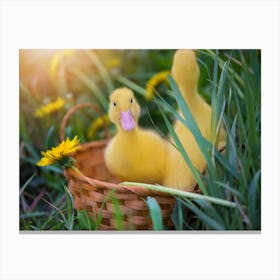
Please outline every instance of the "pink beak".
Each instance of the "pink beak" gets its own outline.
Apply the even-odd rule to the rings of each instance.
[[[135,122],[133,117],[130,111],[131,110],[128,110],[124,112],[122,110],[121,113],[121,125],[123,129],[128,131],[133,129],[135,126]]]

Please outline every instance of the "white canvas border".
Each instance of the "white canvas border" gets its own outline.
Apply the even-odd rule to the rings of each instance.
[[[1,1],[1,109],[0,113],[1,129],[1,191],[0,195],[1,233],[1,262],[1,279],[176,279],[279,279],[279,220],[279,69],[279,1],[131,1],[18,1]],[[262,229],[261,234],[103,234],[32,234],[24,235],[19,233],[18,218],[18,143],[19,139],[18,122],[18,52],[19,48],[190,48],[262,48]]]

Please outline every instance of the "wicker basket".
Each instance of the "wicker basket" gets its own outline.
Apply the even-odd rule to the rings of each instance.
[[[78,210],[86,209],[91,217],[95,214],[102,213],[102,218],[99,230],[112,230],[116,229],[116,223],[114,219],[114,207],[112,200],[108,194],[112,194],[119,201],[121,210],[124,218],[124,230],[145,230],[152,229],[152,223],[149,214],[148,208],[144,200],[147,196],[151,196],[156,199],[159,204],[162,211],[163,223],[167,229],[174,229],[171,219],[171,214],[176,200],[168,194],[149,190],[143,187],[122,186],[118,184],[118,179],[111,174],[106,167],[104,157],[104,151],[109,140],[109,135],[107,126],[105,126],[105,139],[88,143],[81,144],[81,148],[75,153],[74,157],[76,161],[75,165],[82,172],[79,173],[69,168],[65,170],[65,175],[68,181],[68,186],[74,200],[74,208]],[[64,130],[70,116],[80,108],[90,107],[102,116],[102,114],[98,108],[92,104],[86,103],[75,105],[70,109],[64,117],[60,129],[60,138],[64,141]]]

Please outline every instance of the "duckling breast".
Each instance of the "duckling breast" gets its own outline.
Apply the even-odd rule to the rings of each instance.
[[[165,168],[167,152],[167,144],[162,138],[151,131],[145,130],[139,130],[136,135],[120,134],[112,139],[107,148],[105,154],[105,161],[110,172],[116,176],[125,180],[147,183],[162,183]]]

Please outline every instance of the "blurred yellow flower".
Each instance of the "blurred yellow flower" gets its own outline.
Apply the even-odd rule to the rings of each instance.
[[[170,71],[161,71],[150,78],[146,85],[146,92],[145,96],[147,100],[151,100],[153,98],[154,94],[154,90],[159,84],[164,82],[168,82],[168,80],[167,78]]]
[[[111,57],[113,58],[106,59],[104,63],[105,63],[106,68],[112,69],[110,68],[116,68],[120,66],[121,64],[121,59],[118,57]]]
[[[94,120],[91,124],[88,130],[87,135],[89,139],[93,139],[97,131],[100,127],[104,126],[104,121],[106,124],[109,123],[109,119],[108,115],[104,115],[103,117],[100,117]]]
[[[60,162],[63,166],[64,167],[69,167],[73,163],[73,159],[70,157],[72,153],[76,152],[79,147],[80,146],[77,146],[79,142],[79,140],[77,136],[75,136],[73,140],[69,140],[69,138],[62,142],[57,146],[52,148],[51,150],[43,151],[41,152],[42,158],[37,162],[37,166],[44,166],[51,165],[57,162]]]
[[[63,57],[67,56],[71,56],[74,52],[74,50],[68,49],[64,50],[63,50],[56,53],[51,60],[49,66],[49,71],[50,75],[54,78],[56,76],[58,69],[59,66],[63,58]]]
[[[70,49],[66,49],[62,51],[62,54],[65,55],[72,55],[74,52],[74,50]]]
[[[35,115],[36,117],[41,118],[45,116],[50,115],[58,111],[63,108],[65,104],[65,100],[60,97],[59,96],[56,100],[47,104],[42,106],[36,110]]]

